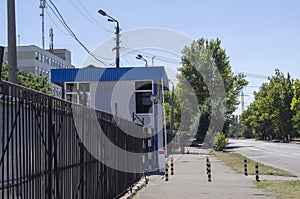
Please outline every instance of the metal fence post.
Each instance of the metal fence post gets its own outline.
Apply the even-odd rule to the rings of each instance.
[[[48,98],[48,184],[47,191],[48,197],[46,198],[51,199],[52,197],[52,137],[53,131],[52,114],[52,99],[50,98]]]

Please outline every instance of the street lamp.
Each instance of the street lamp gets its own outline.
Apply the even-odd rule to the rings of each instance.
[[[117,24],[116,29],[116,33],[115,31],[116,37],[116,47],[114,48],[116,51],[116,68],[119,68],[120,66],[120,33],[119,35],[120,31],[119,22],[115,19],[107,14],[105,11],[101,10],[100,10],[97,12],[103,16],[109,17],[108,18],[107,20],[110,22],[115,22]]]
[[[154,66],[154,58],[157,56],[153,56],[152,59],[152,66]]]
[[[146,68],[148,65],[147,60],[140,54],[138,54],[136,58],[137,59],[145,61]]]
[[[174,124],[174,96],[175,98],[174,94],[175,96],[174,89],[174,85],[173,80],[172,82],[169,78],[169,82],[171,82],[172,86],[172,91],[171,106],[171,115],[170,130],[171,134],[173,134]]]

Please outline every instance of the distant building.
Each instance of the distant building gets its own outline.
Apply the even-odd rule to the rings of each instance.
[[[51,69],[51,81],[54,83],[63,84],[65,89],[65,99],[77,103],[89,106],[93,108],[117,115],[126,119],[135,121],[136,123],[143,124],[145,128],[148,128],[147,132],[150,132],[150,137],[153,137],[153,142],[154,146],[148,146],[153,148],[156,152],[155,157],[149,157],[149,165],[145,167],[151,166],[150,170],[157,168],[163,168],[165,159],[165,151],[163,147],[164,132],[163,123],[163,91],[168,88],[168,78],[164,67],[135,67],[113,68],[99,68],[92,66],[84,68],[64,69]]]
[[[45,76],[49,77],[49,82],[51,82],[51,69],[58,68],[74,68],[71,63],[71,52],[65,49],[54,49],[51,53],[38,47],[34,45],[28,46],[17,46],[17,65],[19,69],[21,69],[25,73],[33,72],[36,75]],[[52,84],[52,93],[59,97],[62,97],[62,92],[61,87],[55,84]],[[5,48],[4,53],[4,62],[8,62],[8,55],[7,48]]]

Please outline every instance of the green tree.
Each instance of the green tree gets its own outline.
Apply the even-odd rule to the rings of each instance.
[[[218,133],[214,138],[214,147],[216,151],[222,151],[228,144],[229,140],[225,135],[224,133]]]
[[[293,86],[291,78],[289,74],[285,75],[276,68],[274,76],[268,78],[270,82],[266,83],[263,83],[258,92],[254,92],[255,100],[251,104],[249,108],[243,113],[242,118],[242,126],[248,130],[252,131],[253,135],[257,138],[262,139],[290,139],[293,135],[292,117],[294,113],[290,108],[293,96]]]
[[[203,140],[209,127],[209,124],[213,116],[211,109],[213,104],[217,108],[223,99],[218,99],[212,103],[210,95],[210,91],[216,93],[221,92],[220,86],[223,85],[226,93],[225,102],[225,106],[226,110],[219,110],[221,111],[225,111],[225,123],[223,131],[227,131],[232,118],[232,113],[236,110],[238,103],[237,97],[242,88],[247,85],[244,74],[232,74],[229,58],[226,54],[225,50],[221,48],[221,41],[218,39],[209,41],[202,38],[191,43],[191,46],[185,47],[182,53],[182,63],[183,67],[179,69],[180,73],[178,76],[179,82],[177,86],[178,96],[181,106],[181,114],[190,114],[190,118],[184,124],[184,128],[187,129],[193,124],[195,124],[195,117],[198,117],[197,121],[198,125],[197,134],[196,138],[201,141]],[[189,86],[191,86],[193,91],[196,95],[196,99],[192,99],[188,97],[190,94]],[[189,106],[196,103],[192,100],[197,101],[199,111],[195,111],[195,107]],[[217,78],[220,74],[222,81],[215,81]],[[213,91],[209,89],[213,87]]]
[[[292,100],[291,109],[293,111],[295,111],[295,115],[294,113],[292,120],[293,120],[293,125],[298,134],[297,136],[299,136],[300,134],[300,80],[298,79],[296,79],[293,84],[294,88],[294,95]]]
[[[170,129],[171,120],[172,104],[172,93],[170,92],[166,92],[164,96],[165,96],[165,102],[164,106],[166,111],[166,117],[167,129]],[[178,102],[178,99],[175,94],[174,99],[174,130],[177,131],[179,126],[180,120],[180,106]]]
[[[51,85],[48,81],[48,77],[44,76],[38,76],[34,74],[31,72],[27,74],[24,74],[23,71],[19,70],[18,71],[18,78],[20,85],[21,85],[34,90],[39,91],[48,94],[52,93],[51,92]],[[2,68],[2,79],[7,81],[8,79],[8,69],[7,65],[4,65]]]

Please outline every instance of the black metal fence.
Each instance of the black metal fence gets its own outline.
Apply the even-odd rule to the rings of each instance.
[[[136,173],[116,170],[117,166],[121,164],[125,167],[137,167],[130,170],[142,171],[142,159],[134,165],[125,157],[120,160],[116,160],[117,147],[127,151],[138,153],[143,153],[143,140],[132,137],[124,132],[125,127],[143,134],[143,128],[131,122],[122,120],[123,124],[122,129],[119,128],[113,115],[70,103],[51,96],[36,92],[4,81],[0,81],[0,169],[0,198],[27,198],[31,199],[38,198],[80,198],[84,199],[95,198],[115,198],[143,176],[141,172]],[[108,138],[116,147],[108,148],[104,138]],[[110,162],[110,166],[106,166],[102,160]],[[98,130],[100,125],[103,130]],[[90,151],[96,151],[96,155]],[[73,116],[76,111],[76,117]]]

